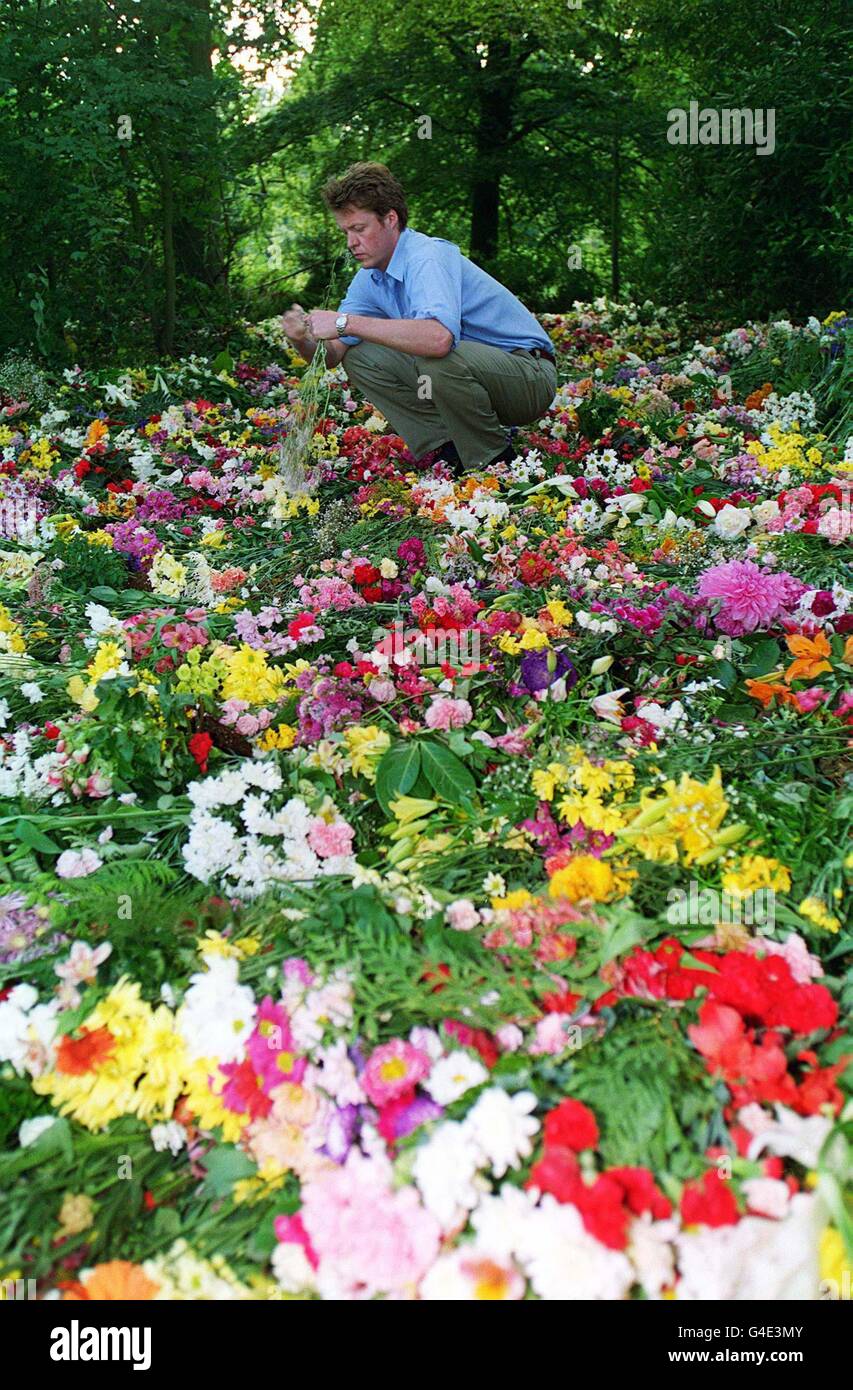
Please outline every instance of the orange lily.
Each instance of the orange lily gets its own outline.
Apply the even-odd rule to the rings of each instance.
[[[778,699],[780,704],[791,704],[796,707],[796,698],[786,686],[779,683],[770,683],[756,679],[747,679],[745,683],[748,693],[754,698],[758,699],[765,710],[769,708],[775,695]]]
[[[789,649],[795,658],[785,673],[785,679],[788,684],[797,679],[813,679],[822,672],[831,670],[831,663],[825,659],[830,655],[831,650],[828,640],[821,632],[811,639],[803,634],[792,634],[787,636],[786,641]]]

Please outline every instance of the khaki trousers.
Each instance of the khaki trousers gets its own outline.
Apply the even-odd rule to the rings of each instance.
[[[422,357],[363,341],[348,348],[342,364],[349,380],[386,417],[393,431],[401,436],[416,459],[452,440],[466,469],[486,465],[508,446],[505,426],[530,424],[543,416],[554,398],[557,382],[554,364],[523,351],[511,352],[465,339],[445,357]]]

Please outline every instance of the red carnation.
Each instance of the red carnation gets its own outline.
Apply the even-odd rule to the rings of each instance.
[[[664,1219],[672,1214],[672,1204],[657,1186],[650,1170],[640,1167],[623,1167],[608,1170],[607,1176],[620,1184],[624,1192],[623,1200],[634,1215],[641,1215],[649,1211],[655,1220]]]
[[[188,748],[201,773],[206,773],[208,769],[207,762],[213,743],[211,736],[205,732],[200,732],[195,734],[189,739]]]
[[[565,1098],[545,1117],[544,1136],[546,1149],[555,1148],[565,1148],[576,1152],[596,1147],[599,1137],[599,1130],[594,1114],[585,1104],[571,1098]]]
[[[289,636],[294,639],[298,638],[306,628],[315,626],[315,618],[312,613],[305,611],[288,623],[287,631]]]
[[[726,1180],[722,1179],[716,1170],[708,1170],[701,1179],[686,1183],[682,1194],[680,1208],[683,1222],[688,1225],[699,1224],[715,1227],[737,1224],[740,1218],[734,1193]]]

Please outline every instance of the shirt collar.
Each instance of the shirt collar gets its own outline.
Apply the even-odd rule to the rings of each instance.
[[[410,235],[410,228],[405,228],[402,232],[395,247],[393,254],[385,271],[373,270],[371,273],[374,283],[380,283],[383,278],[388,277],[403,283],[405,265],[407,258],[408,242]]]

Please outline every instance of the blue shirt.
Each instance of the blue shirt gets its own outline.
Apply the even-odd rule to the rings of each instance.
[[[437,319],[452,333],[454,349],[461,340],[475,341],[506,350],[537,347],[553,353],[553,343],[534,317],[509,290],[467,258],[454,243],[406,228],[401,234],[386,270],[362,268],[356,273],[337,312],[389,319]],[[343,335],[341,341],[350,345],[360,342],[359,337]]]

